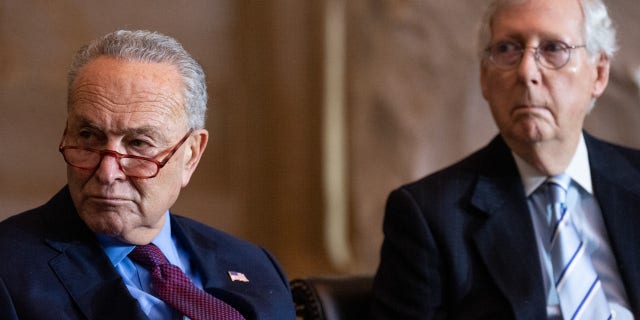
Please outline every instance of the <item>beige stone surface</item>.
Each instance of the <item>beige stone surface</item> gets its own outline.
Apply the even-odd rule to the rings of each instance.
[[[65,72],[74,51],[87,40],[118,28],[139,28],[157,30],[176,37],[202,63],[206,71],[211,99],[208,125],[212,140],[194,179],[175,206],[176,211],[265,246],[274,253],[291,276],[344,272],[373,272],[377,266],[384,202],[391,189],[441,168],[486,144],[496,131],[478,86],[478,63],[475,53],[476,27],[486,0],[346,0],[346,98],[348,165],[349,248],[352,254],[350,265],[344,269],[329,265],[323,234],[325,205],[322,192],[322,128],[324,43],[323,39],[324,1],[273,0],[261,1],[229,0],[109,0],[0,0],[0,185],[0,219],[43,203],[65,183],[65,166],[57,150],[65,119]],[[610,0],[611,13],[619,28],[621,49],[613,64],[610,87],[588,120],[588,128],[595,135],[630,146],[640,146],[640,96],[637,80],[640,68],[639,26],[640,4],[635,0]]]

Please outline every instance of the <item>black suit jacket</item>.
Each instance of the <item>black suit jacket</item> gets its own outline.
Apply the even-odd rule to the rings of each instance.
[[[68,189],[66,187],[43,206],[10,218],[0,223],[0,319],[146,319],[136,300],[131,297],[123,281],[98,243],[94,235],[81,220],[72,204]],[[189,219],[171,214],[172,231],[191,256],[192,262],[201,273],[205,290],[235,307],[248,319],[295,319],[295,312],[287,279],[277,262],[268,252],[256,246]],[[227,271],[237,271],[245,274],[250,282],[231,281]]]
[[[533,226],[528,209],[524,189],[515,162],[509,149],[500,137],[496,137],[489,145],[454,165],[393,191],[387,202],[384,225],[385,238],[381,249],[381,260],[374,283],[373,318],[382,319],[546,319],[546,299]],[[612,145],[596,139],[585,133],[595,197],[600,205],[611,244],[632,310],[636,316],[640,315],[640,231],[640,152]]]

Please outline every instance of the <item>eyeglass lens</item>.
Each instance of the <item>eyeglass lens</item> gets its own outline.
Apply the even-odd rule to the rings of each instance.
[[[572,47],[560,41],[544,41],[537,47],[528,47],[534,50],[534,56],[537,62],[546,68],[555,69],[559,69],[567,63],[570,57],[570,50],[578,47]],[[504,68],[511,68],[519,64],[527,48],[518,43],[511,41],[501,41],[489,48],[490,60],[499,67]]]
[[[159,167],[155,162],[141,158],[136,158],[129,156],[120,154],[113,151],[88,149],[76,147],[63,147],[62,150],[63,155],[66,161],[73,166],[78,168],[91,170],[97,167],[105,156],[112,156],[116,158],[120,167],[126,175],[140,177],[150,177],[156,175]]]

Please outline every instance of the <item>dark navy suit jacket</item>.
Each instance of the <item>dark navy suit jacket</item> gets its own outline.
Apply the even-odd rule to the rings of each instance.
[[[136,300],[132,298],[119,274],[99,245],[94,235],[81,220],[72,204],[68,189],[65,187],[44,206],[12,217],[0,223],[0,319],[147,319],[140,309]],[[263,249],[192,220],[171,214],[172,233],[190,254],[195,267],[201,272],[204,289],[235,307],[248,319],[295,319],[295,311],[287,279],[281,268],[270,254]],[[236,271],[245,274],[249,282],[231,281],[227,271]]]
[[[546,319],[546,299],[533,226],[528,209],[524,189],[515,162],[509,149],[500,137],[496,137],[490,144],[460,162],[420,180],[393,191],[388,198],[384,224],[385,239],[381,251],[381,259],[374,285],[373,319]],[[585,133],[595,197],[600,205],[611,244],[632,310],[637,317],[640,313],[640,152],[600,141]]]

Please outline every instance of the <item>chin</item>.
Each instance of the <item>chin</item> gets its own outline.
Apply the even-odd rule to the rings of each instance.
[[[123,233],[125,226],[125,222],[121,216],[116,212],[96,212],[88,213],[80,213],[80,216],[87,226],[93,233],[103,235],[115,237],[119,237]]]
[[[545,141],[551,136],[544,126],[535,121],[526,121],[519,124],[507,133],[511,140],[519,141],[519,143],[532,144],[540,143]]]

